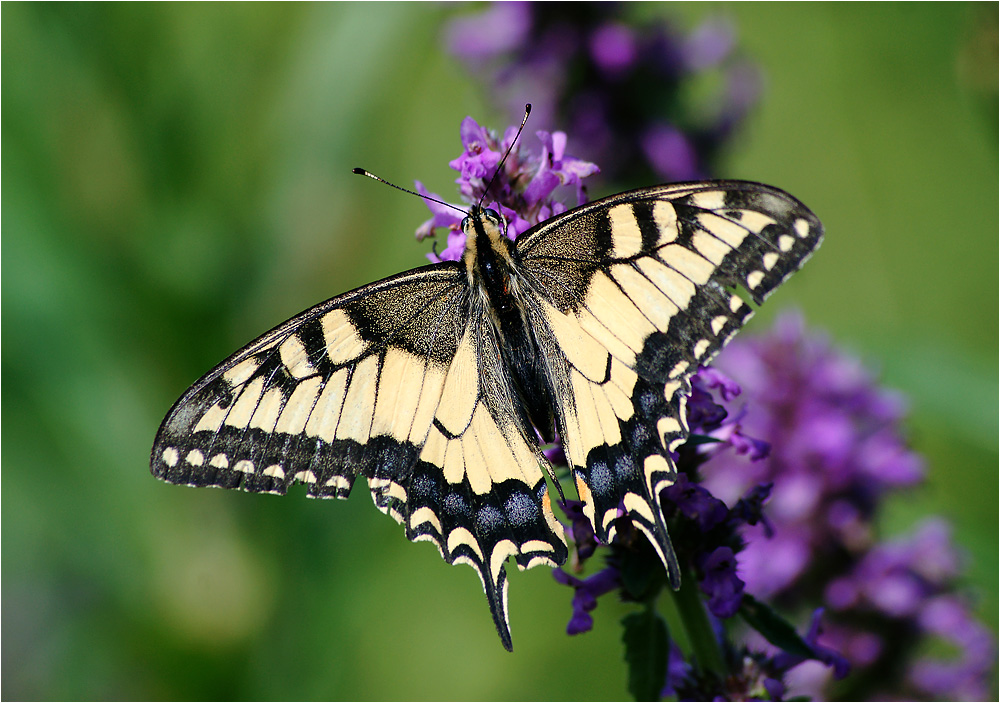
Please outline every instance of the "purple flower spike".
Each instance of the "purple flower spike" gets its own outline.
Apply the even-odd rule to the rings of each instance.
[[[744,584],[736,574],[737,563],[733,550],[728,547],[719,547],[701,559],[697,565],[703,576],[699,583],[701,590],[709,596],[707,603],[710,611],[717,617],[722,618],[732,617],[738,611],[743,599]]]
[[[536,224],[567,210],[567,204],[556,198],[565,190],[575,194],[574,206],[586,203],[586,193],[582,180],[598,171],[597,166],[566,154],[567,139],[565,133],[536,132],[542,148],[536,153],[529,152],[522,142],[512,151],[498,174],[497,167],[514,138],[517,127],[507,128],[503,140],[467,116],[459,129],[464,152],[448,164],[460,174],[456,181],[463,198],[469,205],[483,201],[485,206],[498,209],[506,224],[506,235],[512,239]],[[460,228],[462,212],[426,200],[433,218],[421,224],[416,233],[419,240],[433,235],[435,228],[448,227],[448,246],[439,256],[432,254],[428,256],[432,261],[459,260],[464,250],[465,238]],[[423,195],[428,194],[419,182],[416,191]],[[493,179],[489,195],[484,191]]]
[[[593,625],[593,620],[590,614],[597,606],[597,598],[620,587],[620,575],[618,569],[613,567],[608,567],[585,579],[580,579],[568,574],[560,569],[553,569],[553,577],[560,583],[571,586],[575,589],[572,604],[573,613],[567,626],[567,634],[574,635],[589,631]]]
[[[742,533],[747,545],[739,555],[740,573],[750,594],[793,608],[825,600],[830,617],[823,645],[840,653],[862,677],[879,683],[878,697],[981,698],[987,693],[996,651],[994,639],[971,617],[967,604],[953,591],[961,568],[945,521],[929,520],[910,536],[878,544],[874,518],[881,501],[892,491],[918,482],[924,474],[923,460],[909,449],[900,429],[906,406],[898,394],[880,388],[859,360],[835,350],[824,337],[808,333],[797,316],[783,316],[767,336],[737,338],[716,360],[717,368],[741,382],[746,409],[706,432],[715,438],[738,432],[769,439],[770,456],[749,464],[734,452],[719,452],[704,444],[703,451],[712,457],[702,468],[704,487],[730,502],[755,484],[773,482],[765,520],[746,519]],[[793,696],[831,697],[830,676],[811,664],[802,664],[786,679]],[[960,654],[950,660],[911,659],[934,638],[946,640]],[[733,514],[748,512],[750,504],[736,505]],[[844,662],[829,658],[839,674]],[[819,621],[810,630],[814,645]]]
[[[707,532],[727,519],[728,511],[726,506],[700,485],[688,481],[682,474],[675,483],[664,490],[663,495],[682,515],[695,522],[701,532]]]
[[[577,556],[581,563],[592,556],[598,545],[597,539],[590,521],[586,516],[583,509],[584,505],[583,501],[569,500],[559,503],[564,512],[570,520],[571,524],[567,532],[575,544],[577,551]]]

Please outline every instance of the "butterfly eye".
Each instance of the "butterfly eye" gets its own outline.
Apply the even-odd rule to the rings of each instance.
[[[502,228],[503,221],[500,215],[496,210],[490,209],[484,209],[482,212],[485,218],[490,221],[490,223],[499,228]]]

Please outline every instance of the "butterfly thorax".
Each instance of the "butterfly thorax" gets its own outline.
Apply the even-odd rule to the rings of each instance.
[[[523,269],[512,241],[506,237],[500,217],[496,211],[475,206],[461,224],[466,237],[466,248],[463,259],[472,295],[479,297],[500,341],[499,350],[511,372],[514,390],[527,410],[528,420],[545,438],[551,438],[553,429],[552,398],[551,382],[546,373],[524,302],[528,293]]]

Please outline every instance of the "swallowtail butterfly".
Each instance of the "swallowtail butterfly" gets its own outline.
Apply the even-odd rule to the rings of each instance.
[[[520,569],[565,563],[568,552],[562,527],[553,514],[545,476],[552,471],[539,447],[558,433],[584,510],[601,541],[611,541],[622,514],[649,537],[675,585],[679,574],[660,506],[660,493],[676,476],[671,454],[687,437],[685,407],[691,374],[712,358],[753,313],[746,299],[758,304],[804,263],[821,242],[823,226],[811,211],[786,192],[753,182],[709,181],[654,186],[617,194],[559,214],[509,241],[497,211],[473,205],[462,224],[468,243],[462,260],[428,264],[330,299],[290,319],[244,347],[196,382],[172,407],[159,429],[151,455],[152,474],[171,483],[284,494],[292,483],[306,483],[309,496],[346,498],[359,478],[365,480],[377,507],[403,525],[407,539],[432,541],[448,563],[467,563],[479,574],[502,644],[510,650],[505,563],[511,556]]]

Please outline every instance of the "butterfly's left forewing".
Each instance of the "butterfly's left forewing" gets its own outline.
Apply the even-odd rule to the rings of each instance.
[[[690,390],[689,377],[710,360],[753,313],[737,289],[758,304],[805,261],[821,242],[823,228],[813,213],[783,191],[751,182],[721,181],[646,188],[605,198],[547,221],[518,240],[536,334],[548,340],[549,374],[556,391],[559,428],[585,510],[601,540],[614,538],[616,519],[624,514],[650,537],[676,584],[679,575],[659,503],[660,491],[675,480],[671,453],[687,436],[685,404]]]

